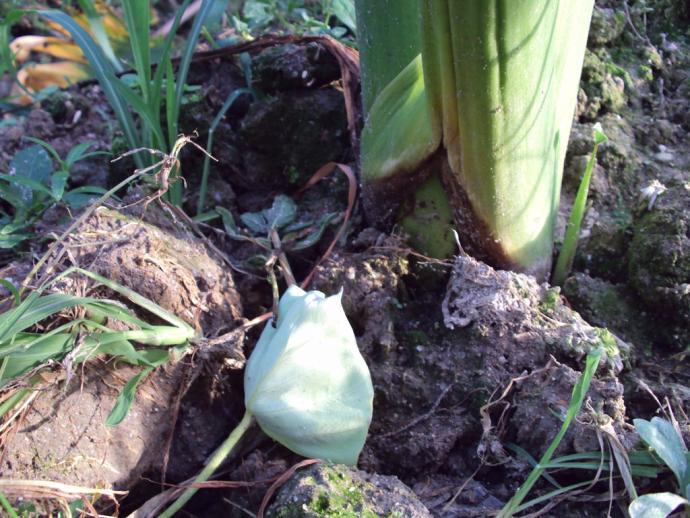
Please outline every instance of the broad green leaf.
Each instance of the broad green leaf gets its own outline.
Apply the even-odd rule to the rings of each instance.
[[[49,197],[53,197],[51,191],[45,185],[38,181],[27,177],[2,174],[0,174],[0,179],[10,181],[17,190],[22,199],[26,200],[26,204],[30,204],[34,193],[41,193]]]
[[[110,427],[116,426],[125,418],[133,402],[136,392],[137,384],[143,379],[154,369],[150,367],[144,369],[132,378],[129,381],[123,388],[116,401],[115,405],[111,411],[106,421],[106,425]]]
[[[267,223],[270,229],[280,229],[292,222],[295,219],[297,211],[297,206],[291,198],[285,195],[278,195],[275,198],[271,207],[263,211]]]
[[[687,450],[680,436],[672,424],[666,420],[658,417],[653,417],[651,421],[647,421],[643,419],[634,419],[633,422],[636,429],[641,438],[647,443],[675,474],[678,480],[680,487],[683,487],[688,467],[686,455],[687,455]]]
[[[688,501],[681,497],[672,493],[664,492],[644,495],[637,498],[629,505],[628,511],[631,518],[665,518],[672,513],[675,509],[681,505],[687,505]]]
[[[334,14],[353,34],[356,33],[356,15],[355,11],[354,0],[332,0],[331,5]]]
[[[249,230],[256,234],[265,234],[268,232],[269,228],[263,213],[261,212],[252,212],[250,213],[244,213],[240,215],[240,219]]]
[[[341,294],[326,298],[322,293],[315,291],[307,293],[295,286],[290,286],[279,302],[277,323],[268,322],[247,364],[245,372],[245,404],[266,434],[300,455],[325,459],[334,462],[354,465],[364,444],[372,415],[373,387],[368,369],[357,347],[354,334],[340,303]]]
[[[3,175],[2,178],[12,183],[15,176],[15,183],[14,192],[18,196],[26,203],[30,203],[33,195],[32,191],[42,191],[50,196],[50,192],[44,185],[49,179],[53,171],[53,164],[50,157],[44,148],[39,145],[32,145],[16,153],[10,164],[11,175]]]

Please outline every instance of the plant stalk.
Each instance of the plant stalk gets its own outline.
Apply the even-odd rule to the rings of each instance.
[[[195,479],[193,483],[196,484],[206,482],[213,474],[231,452],[239,440],[253,423],[253,415],[247,410],[240,422],[231,433],[212,455],[207,464]],[[159,518],[170,518],[184,506],[199,489],[189,486],[176,501],[161,514]]]

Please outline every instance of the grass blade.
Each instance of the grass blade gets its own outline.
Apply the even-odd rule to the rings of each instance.
[[[197,207],[197,216],[202,213],[205,205],[207,190],[208,179],[210,170],[210,156],[207,154],[212,154],[212,150],[214,134],[216,128],[226,113],[233,105],[240,95],[245,94],[253,95],[253,92],[247,88],[239,88],[230,93],[230,94],[214,118],[209,128],[206,149],[207,153],[204,158],[201,182],[199,192],[199,197]]]
[[[155,111],[159,113],[161,106],[161,97],[160,93],[162,88],[164,78],[168,66],[171,66],[171,57],[172,43],[180,23],[181,18],[188,6],[191,0],[185,0],[182,5],[178,8],[170,30],[166,36],[162,46],[159,61],[153,76],[151,91],[151,97],[150,104]],[[169,135],[167,150],[171,148],[175,135]]]
[[[141,0],[137,1],[123,1],[122,6],[125,17],[125,21],[129,36],[134,62],[139,84],[141,88],[144,103],[147,104],[151,97],[151,73],[149,33],[150,27],[150,2]]]
[[[47,19],[60,25],[69,32],[76,44],[80,47],[90,66],[118,120],[129,146],[133,148],[138,147],[139,140],[133,119],[128,109],[126,101],[119,95],[113,84],[115,76],[113,67],[100,48],[86,31],[82,28],[69,16],[59,10],[34,10],[34,12]],[[138,168],[144,167],[144,162],[140,156],[136,155],[134,157]]]
[[[562,286],[572,267],[582,222],[585,214],[590,182],[593,170],[596,163],[596,157],[599,145],[608,139],[601,129],[601,125],[598,122],[594,127],[594,136],[595,142],[593,150],[587,162],[582,180],[579,186],[577,194],[575,198],[566,231],[562,248],[559,254],[552,278],[552,284]]]
[[[113,427],[121,423],[126,416],[133,402],[136,393],[136,389],[139,382],[149,374],[154,369],[151,367],[146,368],[129,380],[127,384],[123,388],[116,401],[115,405],[106,420],[106,426]]]
[[[110,43],[110,40],[103,24],[101,15],[96,10],[91,0],[78,0],[79,5],[84,12],[88,20],[92,32],[96,41],[105,55],[118,73],[123,71],[122,65],[116,56]]]
[[[587,355],[585,368],[574,387],[564,421],[558,433],[541,458],[538,465],[534,467],[528,478],[511,499],[499,512],[498,518],[507,518],[514,515],[533,486],[542,475],[555,451],[562,440],[570,425],[579,412],[587,393],[592,378],[597,368],[602,352],[602,348],[596,348]]]

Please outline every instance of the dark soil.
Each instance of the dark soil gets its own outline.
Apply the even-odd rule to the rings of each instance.
[[[638,442],[630,420],[654,416],[659,407],[646,387],[673,407],[685,434],[689,435],[687,353],[690,340],[690,104],[688,17],[682,2],[659,1],[656,12],[643,18],[635,1],[628,21],[621,1],[598,1],[566,165],[560,222],[561,234],[586,160],[592,148],[591,126],[600,121],[610,140],[600,150],[575,268],[561,292],[524,275],[496,270],[463,254],[446,262],[428,260],[408,249],[403,238],[380,229],[358,207],[337,247],[317,269],[311,287],[330,294],[344,288],[343,303],[371,372],[375,391],[374,418],[357,470],[323,464],[300,471],[280,489],[268,516],[430,516],[449,517],[486,516],[502,507],[526,478],[532,466],[504,446],[513,442],[538,459],[558,430],[588,351],[602,344],[608,353],[598,368],[581,415],[568,432],[555,454],[600,451],[602,429],[630,450]],[[103,424],[119,389],[136,371],[96,360],[69,378],[57,365],[21,419],[3,438],[2,477],[51,480],[87,486],[131,490],[120,511],[123,517],[161,491],[160,480],[177,484],[196,474],[243,414],[242,369],[259,333],[256,328],[206,347],[157,371],[144,383],[125,422],[113,429]],[[256,95],[242,94],[216,129],[207,210],[222,206],[241,222],[241,215],[268,208],[277,194],[293,195],[301,222],[315,222],[329,212],[342,214],[348,201],[345,176],[332,176],[305,192],[298,191],[320,166],[333,161],[356,166],[337,60],[317,42],[272,47],[252,54],[251,67]],[[203,238],[174,212],[154,202],[143,215],[141,206],[101,208],[66,241],[66,259],[132,288],[184,319],[206,338],[215,338],[272,308],[271,288],[255,258],[265,250],[227,235],[218,219],[202,225]],[[115,156],[125,151],[114,120],[97,86],[75,86],[50,98],[0,134],[0,170],[5,170],[26,134],[46,139],[63,155],[74,145],[89,139]],[[201,491],[186,507],[192,515],[240,517],[257,511],[269,484],[301,459],[254,427],[223,468],[220,479],[244,482],[242,487]],[[209,123],[230,93],[247,85],[240,58],[229,55],[193,65],[189,82],[201,87],[185,101],[180,129],[188,135],[197,129],[204,144]],[[68,217],[63,207],[56,207],[36,227],[37,238],[4,264],[3,277],[18,283]],[[80,164],[70,179],[71,185],[111,185],[131,172],[132,162],[96,157]],[[314,245],[287,255],[299,280],[305,278],[326,248],[342,220],[334,222]],[[203,157],[189,146],[181,156],[187,186],[183,209],[195,213]],[[606,516],[608,503],[575,498],[548,512],[581,516]],[[586,480],[591,472],[560,473],[561,485]],[[655,181],[664,186],[654,203],[640,192]],[[641,480],[638,489],[642,494],[660,486]],[[125,203],[141,199],[144,190],[136,188]],[[608,479],[591,490],[606,496]],[[87,289],[84,285],[65,283],[61,290]]]

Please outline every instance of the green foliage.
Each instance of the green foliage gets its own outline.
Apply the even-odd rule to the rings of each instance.
[[[113,56],[104,48],[100,39],[98,43],[66,13],[56,10],[30,10],[42,17],[61,26],[69,32],[76,44],[80,47],[116,116],[129,148],[149,148],[170,151],[178,136],[178,121],[189,68],[199,35],[209,14],[220,6],[224,7],[228,0],[204,0],[189,32],[178,67],[177,75],[173,75],[172,60],[172,44],[183,12],[192,0],[185,0],[178,10],[171,30],[157,51],[159,58],[158,65],[152,74],[153,53],[149,36],[150,24],[150,2],[123,2],[122,6],[130,42],[137,92],[126,79],[116,74],[123,67],[113,65]],[[3,47],[3,57],[10,58],[4,46],[8,41],[9,26],[18,20],[25,11],[13,11],[0,27],[0,43]],[[171,182],[170,197],[172,202],[179,205],[182,199],[181,182]],[[154,159],[149,155],[136,155],[135,160],[138,168],[143,168],[152,165]],[[162,109],[164,105],[167,125],[164,132],[162,120]],[[134,119],[132,112],[139,116],[139,125]]]
[[[195,331],[183,321],[135,292],[92,272],[71,267],[51,282],[32,292],[15,307],[0,315],[0,388],[25,376],[30,376],[56,360],[66,366],[73,366],[100,355],[107,355],[130,364],[145,367],[124,388],[107,420],[108,426],[114,426],[123,420],[132,403],[138,382],[156,367],[183,353],[189,340],[195,337]],[[107,287],[135,304],[165,321],[168,325],[152,325],[138,318],[119,303],[88,297],[80,297],[62,293],[45,293],[55,282],[73,273],[79,273]],[[64,311],[78,306],[84,308],[87,316],[58,325],[47,331],[36,331],[36,326],[48,319],[55,319]],[[24,389],[19,391],[20,397],[12,398],[12,404],[1,406],[0,415],[4,415],[21,401],[29,392]],[[107,319],[120,322],[127,330],[113,330],[102,324]],[[141,349],[134,348],[132,341],[149,347]],[[29,384],[35,383],[31,377]]]
[[[222,207],[217,207],[216,212],[221,216],[224,229],[229,238],[234,240],[252,242],[270,254],[275,247],[270,236],[272,230],[277,231],[280,239],[281,249],[287,252],[295,252],[309,248],[319,242],[329,225],[337,224],[339,213],[335,212],[324,213],[318,220],[312,220],[299,216],[299,208],[292,199],[285,195],[277,195],[270,207],[261,211],[244,213],[239,216],[243,227],[239,226],[231,212]],[[268,258],[266,254],[260,254],[248,260],[250,264],[263,268]]]
[[[635,419],[633,423],[641,438],[661,460],[674,473],[678,486],[678,494],[668,493],[669,492],[647,494],[636,498],[630,505],[628,510],[631,518],[664,518],[669,515],[678,507],[682,505],[690,505],[690,455],[680,433],[672,423],[659,417],[654,417],[650,422],[643,419]]]
[[[4,200],[9,206],[8,210],[0,209],[0,248],[14,248],[33,235],[28,228],[39,219],[47,209],[60,202],[72,209],[79,209],[96,196],[102,194],[105,190],[95,187],[81,187],[67,191],[67,185],[71,169],[77,162],[106,153],[100,152],[88,152],[93,143],[85,142],[74,146],[63,160],[50,144],[39,139],[28,137],[24,137],[35,144],[18,151],[10,162],[10,171],[6,174],[0,174],[0,199]]]
[[[244,4],[240,18],[234,17],[235,27],[243,34],[256,33],[268,30],[280,30],[292,33],[320,34],[329,35],[335,38],[343,38],[349,31],[354,34],[356,30],[356,19],[354,7],[354,0],[322,0],[316,3],[303,0],[247,0]]]
[[[594,147],[586,165],[584,173],[574,201],[566,231],[563,246],[559,254],[552,277],[552,284],[562,286],[572,267],[578,242],[580,229],[585,214],[590,182],[596,160],[596,157],[599,145],[607,141],[607,137],[603,132],[601,125],[598,123],[593,126]]]

